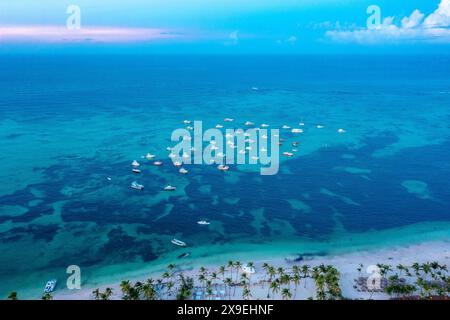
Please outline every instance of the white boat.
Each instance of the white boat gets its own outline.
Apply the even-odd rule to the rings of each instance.
[[[325,127],[322,125],[317,125],[316,128],[321,129]]]
[[[177,167],[181,167],[182,165],[182,163],[177,161],[172,164]]]
[[[340,128],[339,130],[338,128],[338,133],[342,134],[346,132],[344,129]]]
[[[218,124],[217,123],[216,128],[219,129],[223,128],[223,125]]]
[[[137,161],[135,159],[132,163],[132,166],[135,167],[139,167],[140,165],[141,164]]]
[[[251,90],[255,91],[259,91],[259,88],[257,87],[252,87]]]
[[[231,118],[226,118],[225,117],[224,122],[232,122],[235,120]]]
[[[227,171],[229,170],[229,166],[224,165],[220,165],[216,168],[219,168],[217,169],[223,171]]]
[[[141,172],[142,171],[136,168],[134,168],[133,167],[132,172],[136,174],[140,174]]]
[[[303,133],[303,129],[297,128],[295,128],[290,131],[293,133]]]
[[[289,152],[283,152],[283,155],[288,157],[292,157],[293,155],[293,153]]]
[[[253,126],[254,124],[254,123],[250,121],[246,121],[245,124],[245,126]]]
[[[110,177],[105,178],[109,181],[112,181],[112,178]]]
[[[283,125],[282,128],[283,129],[290,129],[291,127],[287,125]]]
[[[164,187],[164,191],[175,191],[176,189],[176,187],[170,185],[166,185],[168,186]]]
[[[263,128],[266,128],[270,126],[267,124],[261,124],[262,129]]]
[[[156,156],[150,153],[146,153],[148,154],[144,157],[148,160],[151,160]]]
[[[186,129],[190,131],[194,130],[195,129],[191,126],[187,126]]]
[[[156,166],[161,166],[163,163],[160,161],[156,161],[152,164]]]
[[[191,121],[189,120],[184,120],[183,123],[186,124],[191,124]]]
[[[203,220],[199,220],[201,221],[197,221],[197,224],[202,225],[210,225],[210,222]]]
[[[138,184],[135,180],[133,183],[132,181],[131,188],[134,189],[139,190],[143,190],[144,188],[144,186],[140,184]]]
[[[304,126],[305,125],[304,122],[300,122],[299,124],[300,126]]]
[[[53,280],[49,280],[46,284],[44,289],[44,293],[50,293],[54,291],[57,283],[57,280],[55,279],[51,279]]]
[[[185,247],[188,245],[184,242],[175,238],[171,240],[171,243],[178,246]]]
[[[187,174],[188,172],[189,171],[183,168],[182,168],[178,171],[182,174]]]

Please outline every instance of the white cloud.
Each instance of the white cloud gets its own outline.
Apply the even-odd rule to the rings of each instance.
[[[326,37],[337,42],[347,42],[363,44],[373,44],[415,42],[450,43],[450,0],[442,0],[438,8],[432,13],[427,16],[417,9],[412,12],[410,16],[402,18],[400,24],[396,24],[394,16],[385,18],[380,26],[372,30],[365,28],[348,28],[344,30],[337,28],[326,32]]]
[[[297,37],[296,36],[292,36],[288,38],[287,41],[287,42],[294,43],[297,41]]]

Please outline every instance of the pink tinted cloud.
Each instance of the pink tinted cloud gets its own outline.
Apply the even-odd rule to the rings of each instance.
[[[24,43],[29,42],[52,43],[91,42],[113,43],[136,42],[147,42],[177,38],[181,38],[185,35],[167,29],[157,28],[134,28],[112,27],[101,27],[97,26],[85,27],[78,29],[69,29],[64,26],[43,26],[39,25],[23,26],[0,26],[0,43],[5,42],[20,42]]]

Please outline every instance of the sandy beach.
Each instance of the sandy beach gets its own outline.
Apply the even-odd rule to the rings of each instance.
[[[301,266],[306,264],[312,267],[322,264],[334,266],[340,273],[340,285],[343,297],[351,299],[388,299],[389,295],[382,293],[359,292],[355,287],[355,279],[362,276],[366,277],[370,275],[367,271],[367,267],[379,264],[387,264],[395,268],[398,264],[409,266],[416,262],[421,263],[436,261],[444,265],[449,265],[450,259],[450,241],[435,241],[407,246],[397,246],[381,249],[377,249],[334,255],[304,257],[302,261],[296,262],[289,262],[284,258],[270,258],[254,261],[255,273],[251,275],[251,299],[267,299],[268,293],[271,299],[281,299],[281,293],[275,294],[269,293],[267,284],[263,286],[259,283],[268,278],[262,264],[267,263],[277,268],[281,267],[288,271],[295,265]],[[92,291],[97,288],[85,286],[78,290],[64,290],[55,292],[54,299],[59,300],[78,300],[93,299]],[[306,299],[315,297],[315,286],[312,278],[307,278],[306,281],[302,279],[296,291],[292,285],[291,290],[295,295],[295,299]],[[113,289],[112,299],[121,299],[120,283],[115,282],[97,286],[101,291],[108,287]],[[174,270],[176,274],[182,271],[184,275],[195,278],[195,286],[201,286],[198,280],[198,268],[181,271],[184,265],[180,264]],[[236,287],[230,295],[232,299],[242,299],[242,287]],[[218,272],[219,265],[203,265],[209,273]],[[224,285],[222,280],[218,279],[215,283],[217,289]],[[139,281],[145,281],[145,278],[127,279],[122,280]],[[157,278],[162,274],[149,274],[148,277]],[[357,270],[361,263],[363,266],[361,271]],[[164,299],[175,299],[173,295]],[[228,299],[227,293],[223,299]],[[223,261],[225,266],[228,261]]]

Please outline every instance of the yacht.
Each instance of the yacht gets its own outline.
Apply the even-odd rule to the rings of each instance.
[[[171,240],[171,243],[178,246],[185,247],[188,245],[184,242],[175,238]]]
[[[210,222],[203,220],[201,220],[197,222],[197,224],[202,225],[210,225]]]
[[[253,126],[254,124],[254,123],[250,121],[246,121],[245,124],[245,126]]]
[[[136,168],[134,168],[133,167],[132,172],[136,174],[140,174],[141,172],[142,171]]]
[[[156,166],[161,166],[163,163],[160,161],[155,161],[153,164]]]
[[[131,188],[134,189],[139,190],[143,190],[144,188],[144,186],[140,184],[138,184],[135,180],[133,183],[132,181]]]
[[[303,129],[295,128],[290,131],[293,133],[303,133]]]
[[[156,156],[150,153],[146,153],[148,154],[144,157],[148,160],[151,160]]]
[[[176,189],[176,187],[170,185],[166,185],[168,186],[164,187],[164,191],[175,191]]]
[[[219,165],[217,168],[222,171],[228,171],[229,170],[229,166],[223,165]]]
[[[53,280],[49,280],[46,284],[44,289],[44,293],[50,293],[54,291],[57,283],[57,280],[55,279],[51,279]]]
[[[341,134],[346,132],[344,129],[340,128],[339,130],[338,128],[338,133],[340,133]]]
[[[292,157],[293,155],[293,153],[289,152],[283,152],[283,155],[288,157]]]
[[[183,168],[182,168],[178,171],[182,174],[187,174],[188,172],[189,171]]]
[[[140,165],[141,164],[137,161],[135,159],[132,163],[132,166],[135,167],[139,167]]]
[[[225,117],[224,122],[232,122],[235,120],[231,118],[226,118]]]

